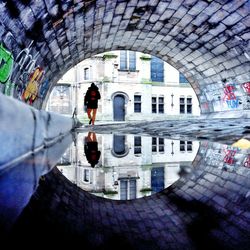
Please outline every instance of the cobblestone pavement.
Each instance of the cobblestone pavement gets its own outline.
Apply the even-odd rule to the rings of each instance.
[[[89,125],[84,125],[76,131],[85,131],[92,130],[98,133],[110,133],[133,134],[149,135],[154,136],[159,136],[167,138],[176,139],[205,140],[219,142],[229,145],[242,138],[250,139],[250,119],[230,119],[201,119],[179,120],[156,121],[150,122],[122,122],[102,124],[98,124],[93,126]]]

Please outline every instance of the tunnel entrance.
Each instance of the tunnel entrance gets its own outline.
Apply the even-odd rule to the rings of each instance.
[[[5,140],[1,148],[1,206],[4,216],[1,216],[1,230],[9,222],[13,222],[14,215],[20,215],[13,228],[4,232],[12,242],[27,243],[27,235],[41,244],[52,239],[55,243],[76,242],[82,244],[83,240],[87,249],[114,248],[124,246],[128,249],[187,249],[203,249],[205,245],[213,249],[240,249],[249,248],[249,151],[236,149],[231,145],[240,138],[249,139],[250,96],[249,31],[249,1],[204,1],[187,0],[127,1],[17,1],[12,0],[0,2],[0,85],[1,141]],[[155,127],[150,127],[148,122],[134,123],[129,127],[121,123],[118,128],[137,133],[146,132],[154,136],[173,136],[185,138],[191,135],[202,141],[201,146],[194,163],[195,167],[194,171],[185,177],[181,178],[171,187],[149,197],[128,201],[109,200],[89,194],[70,182],[55,168],[41,179],[37,179],[35,168],[37,161],[26,161],[22,169],[30,172],[19,172],[25,176],[19,174],[16,168],[8,168],[11,164],[39,153],[38,162],[48,162],[46,157],[60,152],[61,148],[51,152],[41,150],[55,144],[55,137],[59,140],[73,128],[72,120],[43,111],[52,88],[65,73],[80,62],[93,56],[115,50],[137,51],[157,57],[168,63],[182,73],[192,86],[198,99],[203,119],[171,122],[162,121],[154,123]],[[152,110],[161,114],[164,109],[162,96],[150,96]],[[26,195],[14,199],[19,181],[24,185],[22,190],[35,191],[28,204]],[[128,106],[140,109],[140,91],[135,93],[136,105],[128,98]],[[15,203],[21,199],[26,206],[21,215]],[[35,175],[34,181],[30,186],[25,181]],[[163,171],[156,170],[155,176],[163,177]],[[90,68],[84,71],[86,77],[92,73]],[[183,105],[190,104],[188,99],[181,99]],[[104,131],[101,123],[95,130]],[[111,124],[107,131],[112,131],[116,126]],[[161,79],[161,75],[157,72],[154,79]],[[128,58],[134,58],[134,53],[128,53]],[[134,64],[129,65],[129,71],[134,70]],[[224,141],[222,146],[212,142]],[[111,79],[116,80],[115,69]],[[153,181],[157,186],[161,186],[161,182]],[[40,186],[35,190],[38,180]],[[133,181],[131,187],[135,186]]]

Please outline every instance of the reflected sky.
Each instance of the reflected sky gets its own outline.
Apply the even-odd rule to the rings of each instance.
[[[192,164],[199,149],[199,141],[192,141],[172,140],[159,137],[154,137],[133,135],[129,134],[125,135],[115,134],[97,134],[92,132],[78,134],[74,143],[69,147],[61,158],[57,166],[60,171],[72,182],[84,190],[101,197],[118,200],[128,200],[140,198],[144,196],[148,196],[161,191],[175,182],[182,176],[191,172],[192,168]]]

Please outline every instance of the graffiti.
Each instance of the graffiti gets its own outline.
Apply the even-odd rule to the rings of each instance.
[[[3,92],[7,95],[10,95],[11,88],[12,84],[11,85],[10,78],[12,73],[13,63],[14,62],[12,53],[5,49],[1,43],[0,46],[0,83],[5,84],[5,87]]]
[[[30,76],[31,74],[34,70],[36,66],[36,62],[39,54],[38,53],[33,57],[31,54],[31,49],[33,42],[34,41],[32,41],[27,48],[23,49],[17,56],[15,60],[15,63],[13,73],[13,80],[11,80],[17,82],[16,86],[15,93],[13,94],[15,98],[21,99],[26,87],[26,85],[29,81]]]
[[[250,82],[247,82],[242,84],[244,91],[248,94],[250,94]]]
[[[46,80],[40,85],[39,96],[40,98],[44,99],[46,93],[49,87],[49,80],[48,79]]]
[[[228,83],[228,85],[227,83],[225,87],[224,85],[224,92],[223,101],[226,101],[228,107],[231,108],[238,108],[239,104],[239,100],[236,96],[234,92],[236,89],[235,84],[231,83]]]
[[[44,74],[44,70],[40,67],[37,67],[31,75],[30,74],[30,79],[25,90],[24,91],[21,99],[30,104],[34,104],[33,103],[38,96],[39,85],[41,81]]]
[[[235,150],[225,150],[225,155],[224,160],[223,158],[224,163],[231,165],[235,164],[234,163],[234,159],[235,161],[234,157],[237,151]]]
[[[250,168],[250,155],[248,155],[243,164],[245,166],[243,167]]]

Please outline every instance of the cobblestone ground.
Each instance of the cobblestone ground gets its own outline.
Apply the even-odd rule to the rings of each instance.
[[[92,128],[98,132],[112,132],[154,134],[178,137],[183,135],[194,138],[203,137],[199,151],[193,163],[194,169],[191,173],[182,177],[170,187],[159,193],[151,196],[129,201],[121,201],[109,200],[89,194],[69,181],[55,168],[41,180],[39,186],[11,232],[10,237],[12,243],[15,239],[28,245],[27,238],[31,238],[45,247],[53,243],[57,246],[76,246],[80,244],[83,249],[136,249],[142,250],[147,249],[238,249],[250,249],[250,157],[249,150],[235,149],[234,154],[225,153],[232,150],[231,143],[236,139],[249,136],[249,124],[247,120],[228,120],[224,119],[216,122],[203,120],[175,121],[144,123],[97,125]],[[228,145],[206,141],[205,138],[217,141],[228,142]],[[90,127],[84,127],[79,130],[86,130]]]

